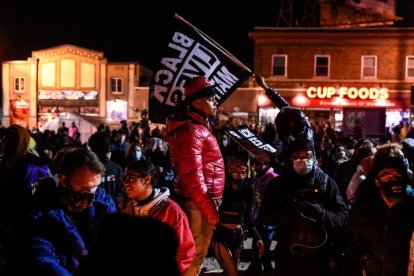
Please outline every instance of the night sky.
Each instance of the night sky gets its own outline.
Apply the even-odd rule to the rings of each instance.
[[[253,30],[255,26],[275,26],[278,18],[280,0],[231,1],[221,0],[200,1],[178,0],[108,0],[100,1],[90,0],[78,1],[2,0],[0,4],[0,61],[11,60],[25,60],[31,56],[31,51],[53,47],[65,44],[70,44],[95,50],[102,51],[109,62],[123,61],[138,62],[151,69],[155,69],[171,30],[171,24],[175,13],[181,16],[220,44],[247,66],[253,70],[253,42],[248,36],[248,32]],[[405,0],[399,0],[398,15],[408,19],[398,25],[414,26],[414,11],[412,1]],[[301,11],[301,7],[298,3],[295,11]],[[299,3],[305,0],[294,0]]]

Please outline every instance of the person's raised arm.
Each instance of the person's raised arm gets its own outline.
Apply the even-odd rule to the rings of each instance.
[[[284,107],[289,106],[288,102],[274,89],[269,87],[266,83],[264,78],[260,75],[255,75],[255,78],[256,82],[259,86],[265,90],[266,94],[267,97],[280,109]]]

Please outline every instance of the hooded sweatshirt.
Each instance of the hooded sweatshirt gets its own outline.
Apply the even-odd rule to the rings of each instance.
[[[178,246],[176,258],[180,273],[183,274],[189,267],[195,256],[195,248],[194,241],[186,215],[177,203],[176,203],[169,198],[170,194],[168,188],[164,187],[160,188],[154,188],[153,197],[151,201],[144,205],[140,206],[138,202],[134,200],[129,200],[127,203],[125,208],[120,211],[130,215],[145,217],[150,217],[163,222],[171,226],[176,233],[178,241]]]

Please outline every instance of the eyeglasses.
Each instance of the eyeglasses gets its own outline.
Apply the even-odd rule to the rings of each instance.
[[[136,176],[132,175],[126,176],[124,175],[122,178],[122,182],[126,184],[131,184],[136,180],[134,179],[144,178],[147,176]]]

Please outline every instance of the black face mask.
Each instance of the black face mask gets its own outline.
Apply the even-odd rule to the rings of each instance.
[[[400,198],[402,198],[404,194],[405,191],[404,182],[402,179],[398,179],[396,180],[392,180],[385,182],[383,182],[379,181],[381,186],[381,188],[384,193],[387,197]]]
[[[256,175],[259,177],[261,177],[265,175],[269,168],[267,167],[261,170],[256,170],[255,168]]]
[[[237,186],[235,187],[240,187],[241,184],[243,180],[241,179],[232,179],[232,185]]]
[[[69,182],[67,182],[65,187],[61,186],[60,193],[61,200],[63,204],[67,207],[69,211],[76,212],[81,212],[89,208],[94,200],[95,196],[95,193],[86,191],[79,192],[75,192]]]

